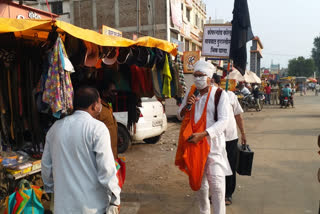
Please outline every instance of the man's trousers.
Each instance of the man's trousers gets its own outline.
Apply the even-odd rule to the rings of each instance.
[[[206,169],[203,176],[203,177],[201,189],[198,192],[199,203],[200,209],[200,214],[224,214],[226,213],[225,200],[225,176],[214,175],[210,175],[210,173]],[[210,194],[212,203],[212,208],[213,212],[211,212],[209,197],[209,193]]]
[[[228,159],[233,174],[230,176],[226,176],[226,197],[232,197],[233,192],[234,193],[236,185],[236,173],[237,155],[238,155],[237,151],[238,139],[234,139],[236,140],[228,141],[226,143],[226,147]]]

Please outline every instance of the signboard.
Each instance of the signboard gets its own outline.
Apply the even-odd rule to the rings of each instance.
[[[122,32],[116,29],[103,25],[102,26],[102,34],[106,35],[115,36],[122,37]]]
[[[236,90],[236,86],[237,84],[236,80],[232,79],[229,79],[228,84],[228,90],[230,91],[234,91]],[[221,83],[220,87],[224,89],[225,91],[226,87],[226,79],[222,79],[221,82]]]
[[[209,57],[222,58],[226,59],[229,58],[230,52],[231,41],[232,25],[230,24],[206,24],[208,25],[204,25],[203,37],[202,46],[202,56]]]
[[[186,51],[188,52],[184,52],[183,57],[183,67],[184,73],[193,73],[194,71],[194,64],[198,61],[200,60],[200,51]]]

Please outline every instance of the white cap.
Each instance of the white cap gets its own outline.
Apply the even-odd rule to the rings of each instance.
[[[212,78],[212,76],[215,72],[216,74],[216,67],[212,64],[203,60],[201,60],[197,61],[194,65],[194,72],[197,71],[198,71],[205,74],[210,78]]]

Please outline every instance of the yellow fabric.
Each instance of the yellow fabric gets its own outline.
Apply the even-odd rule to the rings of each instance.
[[[16,19],[4,18],[0,18],[0,33],[6,33],[13,32],[24,31],[29,30],[34,28],[43,29],[43,27],[45,27],[49,29],[51,28],[51,21],[49,20],[39,20],[31,19],[33,20],[27,19]]]
[[[101,46],[122,47],[127,47],[135,44],[136,43],[132,40],[131,40],[121,37],[112,36],[104,35],[94,31],[77,27],[71,24],[61,21],[56,21],[55,24],[58,28],[71,35],[82,40],[88,41]]]
[[[90,30],[81,28],[65,22],[57,20],[52,22],[51,20],[40,20],[20,19],[0,18],[0,33],[7,33],[14,32],[17,37],[20,37],[26,35],[26,37],[31,37],[37,33],[39,38],[42,38],[53,28],[50,26],[54,25],[58,27],[57,31],[61,33],[65,32],[75,37],[101,46],[122,47],[126,47],[134,45],[154,48],[158,48],[171,54],[175,56],[177,55],[177,46],[174,44],[167,41],[158,39],[151,37],[142,37],[135,41],[121,37],[117,37],[113,36],[103,35],[97,32]]]
[[[170,71],[169,63],[168,61],[168,57],[166,54],[166,57],[164,65],[162,72],[162,75],[164,75],[163,86],[162,94],[166,97],[169,98],[171,98],[171,83],[172,77]]]
[[[175,56],[177,55],[177,45],[164,40],[159,39],[147,36],[145,37],[141,37],[136,41],[136,45],[140,46],[149,47],[154,47],[162,50],[171,54]]]

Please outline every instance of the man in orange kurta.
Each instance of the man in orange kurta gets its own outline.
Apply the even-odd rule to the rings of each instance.
[[[112,104],[112,99],[116,94],[116,88],[114,83],[112,82],[107,82],[102,84],[101,83],[100,89],[99,87],[102,100],[101,102],[102,104],[102,109],[100,115],[96,118],[105,124],[109,130],[111,140],[111,144],[113,155],[116,160],[118,156],[117,145],[118,138],[117,133],[118,129],[117,122],[113,115]]]

